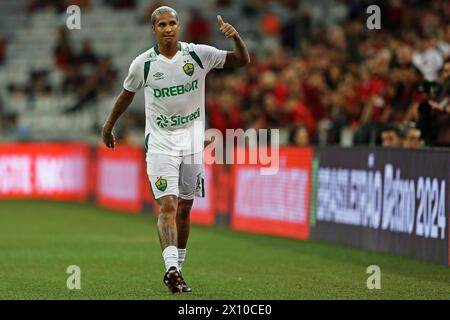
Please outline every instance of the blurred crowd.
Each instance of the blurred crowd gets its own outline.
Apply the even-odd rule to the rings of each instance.
[[[29,80],[26,84],[21,85],[12,83],[8,87],[9,93],[13,95],[20,95],[26,97],[30,102],[28,107],[32,108],[34,99],[37,98],[50,95],[56,91],[60,94],[72,95],[76,97],[73,105],[67,106],[65,112],[69,113],[83,109],[90,102],[95,102],[96,99],[116,93],[113,90],[115,84],[118,79],[117,73],[108,56],[100,56],[94,52],[88,39],[83,40],[80,50],[75,50],[65,27],[56,29],[57,44],[55,45],[52,57],[54,66],[58,73],[62,75],[62,84],[57,88],[51,85],[50,76],[51,70],[43,69],[30,71]]]
[[[440,1],[417,2],[393,0],[382,6],[382,30],[367,30],[365,22],[368,15],[364,14],[349,15],[342,23],[323,32],[304,34],[297,51],[292,47],[275,46],[261,57],[253,56],[251,65],[237,73],[221,73],[210,76],[207,92],[207,114],[211,126],[223,130],[227,128],[275,128],[290,127],[289,142],[296,145],[321,144],[337,144],[345,140],[349,131],[352,145],[365,144],[397,147],[450,146],[450,2]],[[290,31],[280,26],[279,30]]]
[[[64,77],[62,88],[62,93],[75,93],[78,98],[76,104],[70,107],[66,112],[73,112],[79,110],[84,107],[86,103],[96,99],[113,93],[112,89],[117,80],[117,72],[111,63],[110,57],[106,56],[99,57],[94,51],[88,39],[84,39],[80,51],[76,52],[72,48],[66,29],[62,27],[58,31],[58,41],[54,51],[54,62],[58,69],[63,73]]]
[[[365,1],[349,0],[276,0],[252,0],[240,2],[239,15],[257,23],[258,35],[242,32],[243,38],[258,43],[251,49],[252,61],[249,66],[237,70],[223,70],[212,72],[207,78],[206,101],[207,126],[224,131],[228,128],[283,128],[288,131],[288,143],[295,145],[328,144],[358,145],[363,144],[397,147],[450,146],[450,2],[441,0],[422,1],[414,0]],[[88,102],[109,94],[116,94],[112,89],[120,80],[108,57],[100,57],[92,50],[89,40],[85,40],[79,53],[74,51],[66,29],[62,28],[57,31],[58,43],[54,50],[54,64],[64,74],[63,93],[77,93],[77,102],[67,112],[79,110]],[[185,28],[183,41],[211,44],[215,43],[215,28],[200,10],[193,9],[182,24]],[[9,90],[31,94],[46,94],[53,89],[47,85],[45,72],[32,75],[29,88],[11,87]],[[90,0],[69,1],[31,0],[27,9],[31,12],[50,5],[60,9],[62,4],[77,4],[86,8],[90,7]],[[367,5],[376,4],[381,7],[381,30],[370,30],[366,27]],[[119,10],[134,8],[136,0],[103,0],[105,4]],[[234,0],[215,0],[217,12],[235,7]],[[142,114],[128,113],[127,125],[142,125]],[[146,16],[165,1],[151,1],[145,12]],[[0,64],[2,60],[2,43],[0,38]]]
[[[30,0],[27,5],[27,11],[30,13],[49,8],[54,8],[57,12],[61,13],[65,12],[67,7],[71,5],[75,5],[79,6],[83,10],[90,10],[92,7],[92,0]],[[136,0],[100,0],[103,4],[116,9],[133,9],[136,4]],[[95,1],[100,1],[98,0],[94,0]]]

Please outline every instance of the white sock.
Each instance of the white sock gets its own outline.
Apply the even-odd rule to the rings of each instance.
[[[174,266],[178,269],[178,251],[176,247],[177,246],[168,246],[163,250],[162,254],[164,261],[166,269],[166,271],[170,270],[168,269]]]
[[[182,269],[182,265],[185,260],[185,258],[187,250],[185,248],[183,249],[178,248],[178,268],[181,272]]]

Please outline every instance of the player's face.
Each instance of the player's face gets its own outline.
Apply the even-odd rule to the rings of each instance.
[[[172,13],[166,12],[168,13],[163,13],[157,16],[157,19],[155,23],[152,27],[152,29],[159,43],[165,44],[169,44],[174,42],[178,42],[179,24],[177,17]]]

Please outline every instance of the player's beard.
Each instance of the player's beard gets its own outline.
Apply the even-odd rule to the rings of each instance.
[[[175,35],[174,36],[168,37],[163,36],[162,39],[163,41],[162,42],[164,46],[169,47],[173,44],[176,43],[177,43],[177,39]]]

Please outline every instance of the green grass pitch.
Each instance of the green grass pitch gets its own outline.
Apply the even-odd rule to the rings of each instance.
[[[162,282],[164,269],[155,225],[156,218],[148,214],[132,215],[101,209],[92,204],[68,203],[44,201],[2,201],[0,205],[0,299],[222,299],[450,299],[450,267],[335,245],[235,232],[224,228],[193,226],[188,248],[188,253],[183,274],[194,291],[189,294],[170,294]],[[381,290],[368,290],[366,268],[373,263],[381,267]],[[68,290],[66,286],[68,265],[78,265],[81,269],[81,290]]]

